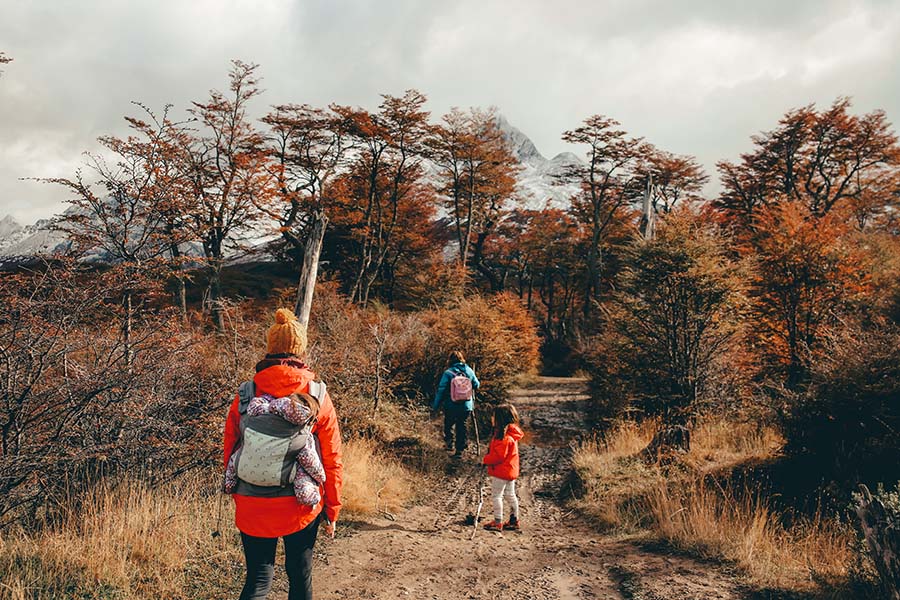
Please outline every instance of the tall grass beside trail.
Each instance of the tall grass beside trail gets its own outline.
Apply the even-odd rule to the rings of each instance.
[[[345,515],[350,517],[389,513],[393,515],[414,497],[415,490],[413,475],[397,462],[378,452],[376,442],[366,438],[353,438],[343,445],[343,460],[345,472],[343,488],[342,510]]]
[[[154,489],[141,482],[130,481],[117,484],[108,481],[96,487],[76,510],[64,511],[60,520],[31,533],[19,528],[0,532],[0,600],[37,600],[88,599],[145,600],[152,597],[179,600],[221,599],[226,590],[232,593],[240,587],[243,576],[243,559],[239,535],[233,524],[232,501],[217,494],[219,473],[202,476],[197,474]],[[344,492],[345,515],[350,518],[397,511],[413,496],[412,476],[401,465],[375,452],[375,441],[357,438],[344,444],[345,487]],[[221,537],[213,538],[221,508]]]
[[[657,426],[652,420],[642,423],[624,422],[604,437],[584,442],[574,453],[573,464],[584,485],[584,494],[574,501],[577,507],[603,527],[630,533],[643,532],[691,553],[734,563],[745,573],[752,584],[760,588],[807,592],[821,590],[821,584],[837,588],[848,581],[854,560],[855,533],[846,524],[817,515],[813,518],[792,517],[790,527],[784,515],[777,513],[756,490],[747,488],[734,490],[718,484],[714,474],[776,455],[785,443],[777,431],[751,423],[709,421],[698,424],[694,431],[691,450],[679,463],[666,469],[644,462],[638,454],[652,438]]]
[[[4,531],[0,539],[0,598],[12,600],[44,600],[70,598],[152,598],[193,599],[207,597],[193,583],[197,574],[213,565],[220,576],[227,574],[227,566],[241,561],[240,544],[228,534],[218,542],[210,534],[215,531],[219,494],[201,495],[198,490],[215,490],[213,479],[196,476],[155,490],[134,481],[115,485],[109,481],[90,491],[88,501],[79,503],[79,510],[65,513],[61,520],[34,533],[17,530]],[[223,502],[223,530],[227,531],[231,515],[230,503]]]
[[[848,579],[854,560],[854,534],[850,527],[837,521],[824,519],[819,515],[811,519],[798,519],[790,528],[783,526],[781,517],[753,490],[735,491],[718,487],[703,479],[671,486],[659,486],[652,491],[649,500],[652,528],[660,537],[676,547],[710,558],[723,558],[736,564],[745,571],[755,585],[765,588],[810,592],[818,589],[818,583],[825,583],[832,587],[840,585]]]

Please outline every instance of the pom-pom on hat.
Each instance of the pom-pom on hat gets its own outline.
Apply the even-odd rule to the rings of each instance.
[[[275,324],[267,330],[267,354],[289,354],[297,356],[301,356],[305,353],[307,345],[307,337],[306,328],[298,321],[296,316],[290,309],[280,308],[275,312]]]

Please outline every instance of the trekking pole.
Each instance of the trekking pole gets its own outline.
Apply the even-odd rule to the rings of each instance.
[[[479,481],[479,501],[474,519],[473,531],[470,540],[473,540],[478,530],[480,515],[484,501],[483,486],[484,488],[484,468],[479,467],[481,474]]]
[[[222,506],[224,499],[224,493],[220,491],[218,495],[216,528],[211,534],[214,539],[221,536],[222,510]]]
[[[480,515],[484,501],[484,477],[485,469],[480,464],[479,469],[480,474],[478,483],[479,499],[474,519],[473,530],[470,540],[473,540],[478,530]],[[480,439],[475,411],[475,391],[473,388],[473,405],[472,418],[474,429],[476,444],[476,451],[480,460]]]
[[[473,409],[471,414],[472,418],[475,436],[476,446],[476,452],[479,457],[480,455],[480,439],[477,420],[476,414],[475,393],[473,388]]]

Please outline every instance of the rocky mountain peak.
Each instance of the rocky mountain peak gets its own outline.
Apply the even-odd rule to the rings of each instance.
[[[7,215],[0,220],[0,238],[4,238],[12,236],[23,230],[23,226],[13,217],[11,215]]]

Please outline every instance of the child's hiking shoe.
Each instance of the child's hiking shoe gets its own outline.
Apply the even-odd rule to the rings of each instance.
[[[490,531],[495,531],[499,532],[503,530],[504,525],[500,521],[494,520],[484,525],[484,529]]]
[[[511,517],[508,522],[504,523],[502,526],[503,530],[515,531],[519,531],[521,528],[519,520],[515,517]]]

